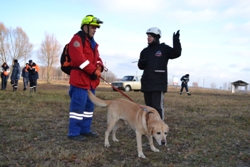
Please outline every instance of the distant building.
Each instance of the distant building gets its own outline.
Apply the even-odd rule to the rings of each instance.
[[[239,92],[240,91],[239,87],[244,87],[244,90],[242,90],[246,93],[248,89],[248,86],[249,84],[241,80],[239,80],[231,83],[232,87],[232,93]]]
[[[198,82],[193,82],[192,85],[192,87],[197,88],[198,88]]]
[[[175,86],[176,85],[177,87],[179,80],[179,78],[175,77],[173,77],[173,85]]]

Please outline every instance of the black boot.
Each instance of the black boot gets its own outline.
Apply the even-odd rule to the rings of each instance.
[[[84,136],[78,135],[80,136],[68,136],[69,141],[70,140],[79,141],[85,141],[86,139],[86,137]]]

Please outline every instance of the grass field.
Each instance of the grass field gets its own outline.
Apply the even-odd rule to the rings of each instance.
[[[137,154],[135,134],[133,130],[124,125],[117,133],[117,138],[121,141],[115,143],[110,139],[111,148],[104,148],[104,134],[106,127],[106,108],[95,107],[92,128],[100,134],[99,138],[89,138],[84,142],[73,142],[67,139],[68,123],[69,101],[68,91],[69,87],[67,84],[47,84],[39,83],[37,93],[31,95],[28,91],[24,92],[20,88],[16,93],[9,90],[0,92],[0,167],[22,166],[43,167],[43,166],[60,167],[77,166],[86,167],[138,167],[142,166],[147,167],[250,167],[250,94],[233,94],[227,91],[199,89],[191,89],[192,96],[182,95],[178,94],[179,88],[170,87],[168,92],[165,96],[165,122],[170,126],[170,131],[167,139],[168,143],[167,146],[158,146],[155,141],[155,146],[161,151],[158,153],[152,152],[147,142],[146,137],[143,137],[143,149],[146,159],[138,158]],[[123,96],[117,92],[112,91],[110,87],[106,85],[105,87],[101,86],[97,89],[96,95],[103,99],[112,99]],[[144,104],[142,92],[129,92],[126,94],[138,103]]]

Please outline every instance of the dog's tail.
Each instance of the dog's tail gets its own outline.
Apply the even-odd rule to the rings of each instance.
[[[108,100],[104,100],[97,98],[89,89],[88,91],[88,96],[93,103],[97,106],[102,107],[107,107],[110,103],[112,101]]]

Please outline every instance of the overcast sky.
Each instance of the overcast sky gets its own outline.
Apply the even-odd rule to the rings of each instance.
[[[146,30],[151,27],[157,27],[161,29],[163,35],[159,42],[165,42],[167,45],[172,46],[172,37],[173,33],[180,29],[180,39],[182,46],[182,53],[181,57],[169,61],[168,66],[168,72],[169,79],[176,77],[180,78],[183,74],[190,73],[190,85],[194,82],[198,82],[199,86],[210,87],[211,83],[215,83],[217,88],[223,87],[224,82],[230,83],[237,80],[241,80],[250,83],[250,0],[180,0],[176,1],[170,0],[65,0],[9,0],[1,2],[0,21],[8,28],[13,28],[20,27],[26,32],[29,37],[30,41],[34,46],[34,53],[31,58],[40,63],[36,58],[36,51],[40,46],[41,42],[45,39],[45,32],[55,35],[55,36],[62,46],[69,42],[72,37],[80,28],[81,21],[85,15],[92,14],[101,19],[104,23],[95,35],[95,39],[99,46],[99,50],[101,57],[107,68],[111,71],[119,78],[125,75],[141,75],[142,71],[138,69],[137,63],[131,63],[138,60],[141,50],[147,46],[147,41]]]

